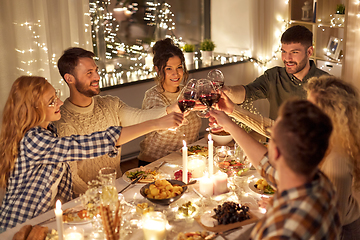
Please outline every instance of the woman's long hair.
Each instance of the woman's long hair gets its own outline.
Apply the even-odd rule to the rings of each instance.
[[[43,100],[44,92],[50,88],[51,86],[45,78],[33,76],[20,76],[13,84],[4,108],[2,126],[0,136],[0,187],[6,188],[9,176],[14,167],[15,161],[18,156],[19,148],[19,143],[27,131],[33,127],[41,124],[45,119],[45,107]]]
[[[352,162],[355,187],[360,190],[360,129],[359,125],[360,113],[360,102],[358,93],[355,88],[350,84],[345,82],[340,79],[333,76],[322,76],[322,77],[310,79],[307,86],[308,95],[312,94],[318,106],[331,118],[334,129],[331,138],[330,147],[341,151],[349,156]]]
[[[185,84],[188,78],[188,72],[186,68],[184,55],[180,48],[177,47],[170,38],[167,38],[162,40],[157,41],[155,45],[153,47],[153,55],[154,53],[153,62],[154,66],[158,68],[157,75],[155,79],[159,86],[164,90],[163,85],[164,85],[165,77],[165,67],[170,57],[178,56],[180,59],[182,64],[183,70],[183,84]]]

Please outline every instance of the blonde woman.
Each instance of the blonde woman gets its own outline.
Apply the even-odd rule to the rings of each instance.
[[[360,129],[359,125],[360,115],[360,102],[358,93],[354,87],[347,83],[333,76],[322,76],[322,77],[310,79],[307,86],[308,100],[319,106],[331,119],[334,129],[331,136],[329,150],[328,154],[320,164],[320,168],[330,179],[337,189],[337,194],[340,206],[340,214],[343,226],[341,239],[348,240],[360,238],[360,215],[359,204],[354,197],[354,191],[360,191]]]
[[[92,158],[106,154],[115,156],[119,146],[137,137],[155,130],[180,126],[183,116],[178,113],[173,113],[156,120],[151,120],[135,125],[127,127],[109,127],[106,131],[98,132],[83,136],[75,135],[61,138],[57,137],[57,132],[52,122],[61,119],[60,106],[64,103],[59,99],[58,92],[42,77],[36,77],[22,76],[14,82],[4,109],[2,127],[0,137],[0,187],[6,190],[0,210],[0,232],[5,230],[47,211],[53,207],[56,199],[67,201],[72,198],[72,181],[68,161],[75,161]]]

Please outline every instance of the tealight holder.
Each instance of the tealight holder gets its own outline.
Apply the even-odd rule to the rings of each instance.
[[[67,240],[84,240],[84,229],[79,227],[73,226],[75,227],[70,227],[65,230],[64,233],[64,239]]]
[[[166,233],[167,220],[165,214],[161,212],[150,212],[145,214],[144,214],[142,218],[142,224],[143,232],[144,236],[143,239],[148,240],[164,240],[166,239],[167,231]]]

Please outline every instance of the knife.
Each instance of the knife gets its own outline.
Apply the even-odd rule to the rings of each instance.
[[[124,188],[118,193],[121,193],[123,192],[130,187],[132,185],[137,183],[143,176],[143,174],[142,174],[139,176],[130,183]]]
[[[166,163],[168,162],[164,161],[160,164],[158,165],[160,166],[154,167],[155,168],[151,171],[157,171]]]

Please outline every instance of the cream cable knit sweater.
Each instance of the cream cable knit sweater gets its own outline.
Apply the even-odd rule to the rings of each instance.
[[[95,96],[93,99],[92,104],[87,107],[79,107],[73,104],[67,98],[61,108],[62,117],[59,121],[55,122],[59,136],[68,136],[76,134],[81,135],[89,134],[93,132],[106,130],[109,126],[127,126],[136,124],[148,120],[160,117],[166,115],[166,108],[160,108],[148,110],[142,110],[130,107],[120,100],[119,98],[111,96]],[[88,159],[83,161],[72,162],[69,164],[71,169],[74,188],[73,188],[75,196],[84,193],[87,189],[87,182],[96,179],[99,170],[104,167],[114,167],[117,172],[117,178],[121,177],[122,173],[120,168],[121,150],[119,150],[119,153],[116,157],[112,158],[107,155],[92,159]]]

